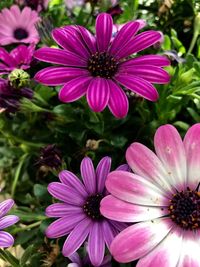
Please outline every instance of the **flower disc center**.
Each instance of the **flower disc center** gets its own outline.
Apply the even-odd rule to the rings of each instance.
[[[95,195],[89,196],[86,201],[83,207],[84,212],[91,218],[95,220],[98,220],[102,218],[102,216],[100,212],[100,203],[103,197],[103,195],[101,194],[97,194]]]
[[[187,230],[192,230],[200,228],[200,192],[192,190],[189,189],[191,188],[187,188],[187,190],[176,193],[170,201],[170,204],[168,208],[170,217],[176,224]]]
[[[21,28],[16,28],[18,29],[15,29],[14,33],[14,37],[18,40],[20,40],[24,39],[28,37],[28,33],[25,29]]]
[[[102,53],[97,52],[91,56],[88,62],[88,69],[92,75],[92,76],[96,77],[100,77],[110,79],[116,74],[118,67],[118,63],[115,58],[111,56],[105,52],[100,52]]]

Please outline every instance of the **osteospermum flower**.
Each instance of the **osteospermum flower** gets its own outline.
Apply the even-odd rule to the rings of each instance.
[[[21,12],[17,5],[13,5],[10,9],[6,8],[3,9],[0,14],[0,29],[1,27],[0,36],[0,45],[7,45],[13,43],[37,43],[39,40],[39,38],[35,25],[40,19],[37,12],[28,7],[25,7]]]
[[[106,186],[111,195],[104,198],[101,203],[101,210],[102,214],[110,219],[118,220],[126,222],[138,222],[121,232],[114,240],[111,245],[111,252],[116,260],[120,262],[129,262],[138,259],[137,267],[163,266],[168,267],[200,267],[200,193],[199,189],[200,181],[200,124],[196,124],[190,128],[186,134],[183,143],[176,129],[170,125],[161,126],[156,132],[154,141],[156,154],[140,143],[133,143],[128,149],[126,153],[126,158],[129,165],[136,174],[119,171],[115,171],[109,174],[106,182]]]
[[[0,48],[0,56],[1,60],[0,65],[0,74],[7,74],[11,72],[12,70],[17,69],[27,69],[29,68],[33,58],[34,48],[35,50],[35,45],[31,44],[33,45],[28,46],[28,47],[24,45],[19,45],[19,46],[15,48],[9,53],[3,48]]]
[[[38,72],[35,77],[36,80],[46,85],[64,85],[59,92],[59,99],[64,102],[73,102],[86,94],[87,101],[91,109],[96,112],[101,112],[107,105],[112,113],[119,118],[126,116],[128,109],[128,102],[127,97],[123,89],[125,87],[151,101],[157,101],[158,94],[155,88],[151,83],[167,83],[169,80],[169,74],[161,68],[170,64],[169,60],[163,56],[157,55],[148,55],[131,58],[129,56],[147,48],[159,41],[162,35],[159,32],[150,30],[136,35],[141,27],[140,22],[136,21],[129,22],[123,26],[114,38],[112,38],[113,26],[112,18],[109,14],[103,13],[97,17],[96,24],[96,35],[94,36],[86,29],[81,26],[66,26],[62,28],[55,29],[52,34],[53,38],[63,49],[53,48],[42,48],[36,51],[35,57],[40,60],[46,62],[54,63],[63,66],[52,67],[48,67]]]
[[[88,236],[88,252],[91,263],[95,266],[99,266],[103,262],[105,248],[105,244],[109,247],[115,235],[120,231],[125,228],[126,224],[117,222],[104,218],[101,214],[99,209],[100,201],[106,193],[105,186],[105,179],[110,171],[111,161],[110,157],[104,157],[99,163],[95,171],[91,158],[86,157],[82,160],[80,169],[83,183],[72,173],[66,170],[61,172],[59,175],[60,182],[53,182],[49,184],[48,189],[49,193],[54,197],[64,202],[50,205],[46,210],[46,215],[49,217],[55,217],[59,218],[48,227],[46,231],[47,238],[56,238],[68,235],[68,236],[63,246],[62,252],[64,256],[69,257],[81,246]]]
[[[19,218],[17,216],[13,215],[6,215],[12,207],[14,204],[14,202],[11,198],[0,203],[0,247],[2,247],[4,248],[12,246],[14,243],[14,239],[12,235],[7,232],[4,231],[4,229],[14,224],[19,221]]]

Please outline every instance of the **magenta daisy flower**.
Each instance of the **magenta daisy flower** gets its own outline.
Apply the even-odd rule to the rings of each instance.
[[[14,243],[14,239],[12,235],[2,230],[14,224],[19,221],[19,218],[17,216],[13,215],[6,215],[10,210],[14,204],[14,202],[11,198],[0,203],[0,247],[4,248],[12,246]]]
[[[40,19],[37,12],[28,7],[25,7],[21,12],[17,5],[13,5],[10,9],[6,8],[3,9],[0,14],[0,29],[1,27],[0,36],[0,45],[7,45],[13,43],[37,43],[39,40],[39,36],[35,27],[35,25]]]
[[[96,112],[100,112],[104,110],[107,105],[112,113],[119,118],[126,116],[128,109],[128,101],[124,88],[129,89],[147,99],[152,101],[156,101],[158,97],[158,93],[152,83],[163,84],[169,82],[169,74],[161,68],[170,64],[169,60],[163,56],[157,55],[147,55],[138,57],[130,58],[131,55],[143,50],[158,42],[161,37],[161,33],[151,30],[135,35],[141,27],[140,23],[136,21],[129,22],[123,26],[114,38],[112,38],[113,26],[112,18],[109,14],[103,13],[97,17],[96,24],[96,35],[94,36],[86,29],[80,26],[68,26],[61,28],[55,29],[52,34],[54,39],[63,49],[57,48],[42,48],[36,51],[35,57],[42,61],[57,64],[63,66],[48,67],[38,72],[35,77],[36,80],[46,85],[64,85],[59,92],[59,99],[63,102],[72,102],[86,95],[88,103],[91,109]]]
[[[64,256],[69,257],[83,244],[88,236],[88,252],[91,263],[95,266],[99,266],[102,262],[104,257],[105,245],[109,248],[114,236],[127,226],[126,224],[110,220],[103,217],[100,212],[99,207],[101,199],[105,196],[106,192],[105,187],[105,179],[110,171],[111,163],[111,158],[105,157],[100,161],[95,171],[91,158],[86,157],[82,160],[80,169],[83,183],[72,173],[66,170],[61,172],[59,175],[60,182],[53,182],[49,184],[48,189],[49,193],[54,197],[64,202],[50,205],[46,210],[46,215],[49,217],[55,217],[59,218],[48,227],[46,231],[47,238],[56,238],[68,235],[68,236],[63,246],[62,252]]]
[[[0,56],[1,60],[0,65],[0,74],[7,74],[11,72],[12,70],[17,69],[27,69],[29,68],[33,58],[34,48],[35,50],[35,45],[31,44],[30,46],[20,45],[19,46],[15,48],[9,53],[3,48],[0,48]]]
[[[128,149],[126,153],[126,158],[129,165],[136,174],[120,171],[115,171],[109,174],[106,182],[106,186],[111,195],[104,198],[101,203],[101,211],[103,215],[110,219],[127,222],[138,222],[121,232],[114,240],[111,245],[111,252],[116,260],[120,262],[129,262],[138,259],[137,267],[163,266],[168,267],[200,267],[200,193],[199,189],[200,181],[200,124],[196,124],[189,129],[183,141],[175,128],[170,125],[161,126],[156,132],[154,141],[156,154],[140,143],[133,143]]]

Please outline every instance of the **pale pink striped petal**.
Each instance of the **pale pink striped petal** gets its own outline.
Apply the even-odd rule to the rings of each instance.
[[[116,83],[111,80],[107,80],[108,83],[110,88],[110,98],[108,104],[108,106],[113,115],[118,118],[123,118],[127,115],[129,106],[128,100],[126,95],[122,88],[117,85]]]
[[[176,128],[171,125],[166,125],[159,127],[155,134],[154,143],[156,152],[158,156],[162,162],[170,177],[171,177],[170,181],[171,185],[179,190],[181,190],[185,188],[186,178],[186,158],[184,146],[180,136]]]
[[[79,193],[77,190],[70,187],[64,184],[56,182],[53,182],[48,185],[48,192],[54,197],[60,200],[69,204],[75,205],[77,206],[81,206],[83,205],[85,200],[84,199]]]
[[[89,194],[95,194],[97,189],[96,179],[96,175],[92,160],[88,157],[86,157],[82,160],[80,169],[81,171],[81,175],[85,185],[86,189],[87,190]]]
[[[81,223],[85,218],[86,217],[84,213],[80,214],[73,214],[72,212],[72,214],[65,217],[60,218],[55,221],[48,226],[45,233],[48,238],[56,238],[64,236],[70,233],[78,223]]]
[[[116,54],[117,57],[122,58],[126,57],[134,53],[136,53],[145,49],[151,46],[160,40],[161,36],[162,36],[160,32],[150,30],[139,34],[129,41],[125,46],[118,50],[118,51]]]
[[[70,204],[62,203],[57,203],[50,205],[47,207],[45,212],[46,216],[51,217],[58,217],[56,218],[62,217],[66,217],[71,215],[72,214],[81,214],[83,211],[82,207],[75,206]]]
[[[0,231],[0,247],[5,248],[12,246],[14,243],[14,239],[11,234],[8,233],[3,231]]]
[[[34,53],[34,57],[42,61],[51,63],[64,65],[67,66],[86,67],[87,67],[87,61],[75,54],[71,52],[68,52],[68,51],[55,48],[40,48]]]
[[[137,264],[137,267],[161,267],[159,266],[166,267],[177,267],[178,260],[179,260],[182,243],[182,234],[180,230],[181,229],[172,229],[170,232],[163,241],[159,244],[149,253],[141,259],[139,261]]]
[[[72,80],[67,83],[60,89],[59,93],[59,97],[60,101],[67,103],[70,102],[77,100],[86,94],[88,87],[92,79],[92,77],[86,76],[81,76],[83,77],[78,77]]]
[[[184,231],[183,234],[183,239],[181,249],[181,253],[179,261],[176,267],[199,267],[200,265],[200,252],[199,254],[200,248],[200,232],[199,230],[197,231]]]
[[[156,155],[152,151],[142,144],[138,143],[134,143],[130,145],[126,152],[126,159],[128,164],[135,173],[143,177],[150,182],[152,182],[156,185],[158,185],[160,189],[162,189],[166,192],[173,192],[171,187],[170,178],[162,163]]]
[[[87,94],[87,101],[91,109],[96,112],[100,112],[104,110],[108,103],[109,98],[110,94],[110,89],[106,79],[102,78],[93,78],[90,83],[88,87]]]
[[[155,101],[159,98],[158,93],[155,87],[149,82],[141,78],[137,77],[133,76],[135,75],[122,74],[119,74],[115,75],[115,80],[127,88],[141,96],[151,101]]]
[[[7,214],[8,211],[13,207],[14,203],[15,202],[11,199],[7,199],[0,203],[0,218]]]
[[[19,217],[18,217],[14,215],[9,215],[2,217],[0,220],[0,228],[1,230],[10,226],[18,222],[19,221]]]
[[[147,65],[151,65],[155,66],[162,67],[170,65],[170,61],[167,57],[159,55],[145,55],[141,56],[138,56],[140,57],[133,58],[122,63],[119,65],[125,67],[129,66],[142,65],[142,66]]]
[[[144,178],[142,177],[129,172],[123,171],[112,171],[108,176],[106,182],[106,187],[109,192],[116,197],[124,201],[126,201],[132,203],[141,205],[154,206],[160,206],[162,207],[168,205],[168,201],[164,195],[164,193],[156,186]]]
[[[120,200],[120,199],[110,195],[104,198],[101,202],[100,210],[103,215],[104,216],[109,219],[114,220],[121,222],[134,222],[150,220],[161,217],[167,214],[168,212],[167,208],[148,206],[141,205],[137,205]]]
[[[138,223],[129,227],[124,230],[118,235],[116,236],[111,245],[111,253],[116,260],[123,263],[133,261],[144,256],[157,246],[168,234],[172,227],[170,219],[164,218],[160,218],[162,219],[157,219],[146,222]]]
[[[133,65],[131,66],[121,66],[118,73],[122,76],[134,76],[139,77],[151,83],[164,84],[169,82],[170,81],[170,77],[169,75],[166,71],[159,67],[150,65]]]
[[[97,44],[99,52],[103,52],[107,51],[108,47],[109,46],[112,34],[113,21],[111,15],[110,15],[106,13],[102,13],[97,17],[96,22],[96,32]]]
[[[88,76],[88,71],[84,69],[75,68],[67,67],[48,67],[43,69],[38,72],[37,73],[34,78],[36,81],[46,85],[56,86],[57,85],[62,85],[78,77],[79,80],[81,77]]]
[[[109,51],[112,55],[116,55],[119,50],[119,47],[124,47],[129,40],[136,34],[140,27],[140,23],[135,21],[131,21],[131,22],[126,23],[120,30],[117,34],[112,43]]]
[[[78,250],[87,237],[90,231],[91,225],[92,227],[92,222],[90,219],[86,218],[85,219],[76,225],[76,226],[71,233],[70,233],[63,246],[63,248],[62,252],[65,257],[68,257]]]
[[[186,153],[187,161],[187,183],[190,188],[194,189],[195,185],[196,187],[200,181],[200,123],[193,125],[187,132],[184,139],[184,145]]]
[[[106,157],[102,158],[100,162],[99,161],[98,165],[96,169],[97,183],[97,191],[100,193],[102,193],[105,188],[105,181],[110,171],[111,165],[111,158],[109,157]]]
[[[88,193],[87,193],[85,188],[83,184],[78,177],[71,172],[67,170],[64,170],[59,173],[59,177],[60,181],[66,185],[75,189],[79,192],[79,194],[83,196],[83,197],[87,197]]]
[[[100,222],[94,222],[90,230],[88,241],[88,252],[91,263],[95,266],[97,266],[101,265],[102,262],[104,257],[105,246],[104,237],[102,229],[102,223]]]

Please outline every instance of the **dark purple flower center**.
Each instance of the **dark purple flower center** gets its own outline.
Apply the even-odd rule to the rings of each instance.
[[[92,75],[92,76],[96,77],[100,77],[110,79],[115,75],[118,69],[118,63],[115,58],[111,56],[105,52],[100,52],[102,53],[96,52],[95,54],[91,55],[91,56],[88,62],[88,69]]]
[[[200,192],[197,190],[192,190],[191,191],[189,187],[185,191],[177,192],[170,201],[170,204],[168,208],[170,217],[176,224],[180,226],[186,230],[190,230],[199,229],[200,227]]]
[[[100,203],[103,197],[103,195],[101,194],[97,194],[95,195],[89,196],[86,201],[83,207],[84,212],[91,218],[95,220],[98,220],[102,218],[102,216],[100,212]]]
[[[18,40],[20,40],[24,39],[28,37],[28,33],[25,29],[21,28],[16,28],[18,29],[15,29],[14,33],[14,37]]]

